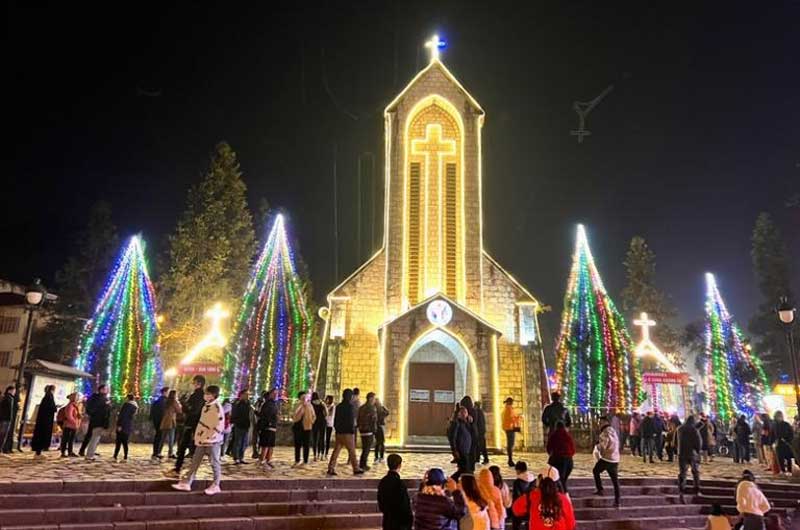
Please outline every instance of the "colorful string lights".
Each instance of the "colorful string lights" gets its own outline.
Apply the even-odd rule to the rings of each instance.
[[[234,323],[229,344],[225,351],[222,376],[222,387],[225,395],[232,395],[247,387],[254,396],[262,391],[276,386],[284,398],[294,398],[298,391],[309,388],[311,379],[310,352],[312,321],[307,311],[305,299],[295,267],[293,253],[288,242],[282,215],[278,215],[261,254],[255,266]]]
[[[87,323],[79,341],[76,368],[96,375],[100,381],[109,384],[111,398],[116,401],[123,401],[129,392],[144,400],[150,400],[160,386],[162,377],[155,295],[148,273],[140,236],[133,236],[119,258],[106,284],[93,316]],[[91,394],[94,381],[82,379],[79,383],[85,395]]]
[[[739,327],[732,319],[719,292],[714,275],[706,272],[707,296],[706,305],[706,391],[711,411],[727,422],[735,415],[743,414],[749,417],[763,409],[762,403],[767,385],[767,380],[760,361],[750,350]]]
[[[556,381],[564,402],[569,406],[575,406],[582,412],[612,410],[617,412],[630,411],[637,407],[643,399],[640,360],[633,355],[632,343],[624,319],[607,293],[595,265],[583,226],[578,225],[576,246],[564,301],[564,307],[559,337],[556,344]]]

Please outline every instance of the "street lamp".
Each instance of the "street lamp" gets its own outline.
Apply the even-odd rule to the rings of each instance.
[[[798,415],[800,415],[800,374],[798,371],[798,362],[796,358],[796,354],[793,335],[793,327],[795,320],[796,310],[789,301],[788,297],[781,297],[776,308],[776,313],[779,321],[784,329],[789,352],[791,358],[796,400],[797,410]]]
[[[25,295],[26,308],[28,312],[28,317],[21,359],[18,368],[16,384],[16,395],[18,400],[24,380],[24,371],[30,347],[30,343],[34,319],[34,313],[40,309],[46,298],[46,290],[42,284],[40,279],[37,278],[26,290]],[[17,449],[20,451],[24,428],[24,412],[20,422],[19,431],[17,442]],[[29,399],[29,388],[26,394],[26,403]]]

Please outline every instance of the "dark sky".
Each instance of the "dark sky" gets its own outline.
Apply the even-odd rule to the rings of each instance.
[[[253,11],[232,3],[166,5],[69,3],[49,7],[9,7],[7,133],[12,140],[11,165],[6,166],[2,189],[0,277],[25,282],[37,274],[49,282],[70,251],[71,237],[86,221],[86,208],[97,199],[109,200],[122,235],[143,231],[152,254],[160,252],[184,205],[187,188],[196,181],[215,142],[226,140],[238,151],[253,208],[261,197],[288,211],[320,298],[334,284],[332,231],[332,153],[337,145],[341,216],[340,279],[357,267],[355,201],[356,160],[360,152],[382,152],[382,109],[427,60],[421,45],[434,30],[449,42],[442,59],[487,111],[484,135],[485,247],[555,312],[545,322],[552,332],[560,311],[577,221],[586,223],[596,260],[610,292],[616,297],[624,283],[623,254],[632,235],[643,235],[658,256],[658,282],[673,298],[684,322],[702,316],[703,271],[715,271],[732,312],[745,320],[759,301],[750,265],[750,233],[758,211],[772,212],[800,264],[800,209],[786,209],[786,198],[800,189],[800,3],[748,3],[631,3],[549,2],[523,10],[495,1],[490,10],[463,3],[378,4],[272,11],[264,1]],[[580,146],[568,132],[578,125],[572,102],[591,99],[613,83],[615,89],[589,114],[587,126],[594,133]],[[796,266],[793,288],[800,289]]]

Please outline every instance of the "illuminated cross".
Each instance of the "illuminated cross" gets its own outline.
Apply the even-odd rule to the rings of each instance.
[[[651,343],[649,331],[649,327],[654,327],[657,323],[653,320],[648,318],[648,314],[646,312],[642,312],[639,319],[633,321],[634,325],[642,328],[642,343]]]
[[[189,364],[199,353],[208,348],[213,347],[222,347],[226,345],[228,339],[222,334],[221,327],[221,322],[229,317],[230,313],[223,307],[221,303],[218,302],[205,313],[205,318],[210,320],[210,328],[208,332],[186,355],[180,362],[181,365]]]
[[[445,42],[440,40],[438,35],[434,35],[430,40],[426,42],[424,46],[430,49],[430,62],[435,62],[433,61],[439,60],[439,49],[444,47],[446,44]]]
[[[670,372],[675,373],[681,372],[650,339],[649,328],[655,326],[656,322],[648,317],[647,312],[642,312],[639,319],[633,321],[634,325],[638,326],[642,328],[642,338],[635,350],[636,356],[641,357],[649,356],[654,358]]]
[[[424,155],[426,158],[426,170],[429,176],[436,175],[441,175],[440,167],[443,155],[454,155],[456,152],[456,144],[455,140],[442,139],[442,126],[439,124],[427,124],[426,129],[425,138],[412,140],[412,154],[419,155]]]

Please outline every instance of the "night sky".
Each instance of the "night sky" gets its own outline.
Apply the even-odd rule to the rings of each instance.
[[[484,217],[486,248],[554,312],[545,319],[547,342],[552,342],[569,269],[576,222],[585,222],[599,269],[612,296],[618,296],[624,282],[622,259],[631,236],[643,235],[657,255],[659,283],[679,308],[681,322],[702,317],[704,271],[714,271],[732,312],[746,322],[759,300],[750,262],[750,233],[758,211],[772,212],[800,265],[800,208],[785,208],[787,198],[800,190],[800,3],[787,1],[766,6],[751,3],[643,4],[580,2],[551,2],[522,11],[511,4],[493,3],[490,11],[463,3],[376,4],[278,11],[219,4],[141,5],[62,3],[54,7],[10,7],[8,19],[8,70],[11,152],[2,187],[0,278],[23,282],[40,275],[48,283],[69,254],[72,235],[86,223],[86,209],[97,199],[109,200],[121,236],[143,232],[153,262],[183,209],[188,187],[198,179],[216,142],[226,139],[238,153],[253,210],[261,197],[287,212],[314,281],[318,301],[334,285],[332,175],[334,145],[337,152],[340,206],[340,280],[372,252],[368,241],[356,251],[356,160],[361,152],[382,153],[382,109],[428,60],[422,44],[436,30],[448,44],[442,60],[487,111],[484,133]],[[591,100],[612,83],[615,89],[589,114],[586,127],[594,133],[580,145],[569,133],[579,123],[571,102]],[[795,292],[800,291],[799,265],[793,275]]]

